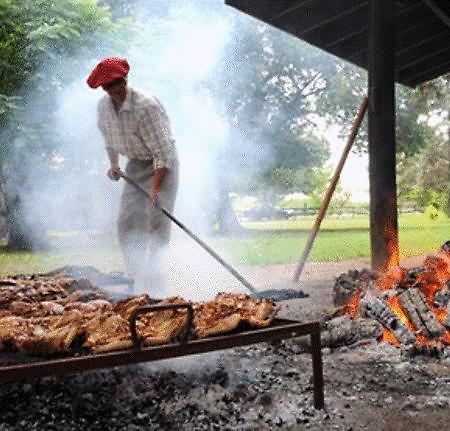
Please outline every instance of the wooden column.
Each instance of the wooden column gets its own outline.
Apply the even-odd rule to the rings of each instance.
[[[370,192],[370,226],[372,269],[381,271],[393,264],[398,264],[399,259],[398,246],[398,231],[396,185],[396,155],[395,132],[395,88],[394,84],[395,64],[395,23],[394,12],[395,2],[391,0],[370,0],[369,16],[369,38],[368,42],[369,54],[368,66],[369,74],[368,94],[369,98],[369,170]]]

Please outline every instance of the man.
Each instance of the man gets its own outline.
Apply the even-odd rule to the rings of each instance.
[[[163,246],[169,243],[171,223],[153,204],[157,201],[169,211],[173,211],[178,185],[178,160],[168,117],[164,108],[156,97],[144,95],[127,85],[127,77],[130,67],[126,59],[115,57],[109,57],[102,60],[93,70],[87,80],[88,85],[94,89],[100,87],[107,93],[98,103],[98,126],[104,138],[106,149],[110,162],[110,167],[106,175],[112,180],[118,180],[120,171],[119,162],[119,154],[127,157],[128,161],[125,169],[125,173],[150,193],[150,202],[137,192],[132,186],[125,184],[121,198],[118,222],[118,237],[124,256],[127,271],[139,283],[148,283],[148,276],[152,271],[153,275],[151,283],[161,283],[158,260]],[[163,287],[143,285],[143,289]]]

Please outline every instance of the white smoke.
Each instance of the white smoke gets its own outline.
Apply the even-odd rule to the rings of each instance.
[[[230,36],[230,8],[209,10],[205,4],[173,1],[173,6],[163,26],[156,32],[151,20],[152,10],[137,11],[138,15],[145,16],[146,20],[140,23],[139,36],[126,52],[112,52],[105,49],[96,57],[79,61],[87,67],[80,71],[80,78],[66,85],[60,93],[54,127],[63,137],[59,150],[54,156],[57,174],[57,192],[54,183],[50,186],[44,185],[33,201],[45,202],[46,212],[38,214],[39,205],[31,204],[30,211],[39,217],[43,217],[49,230],[82,232],[68,239],[63,235],[52,240],[62,250],[71,245],[75,264],[97,265],[101,269],[124,270],[115,236],[115,223],[122,184],[109,181],[105,175],[109,165],[102,139],[97,127],[97,102],[104,94],[101,89],[91,90],[85,82],[90,71],[102,57],[120,55],[127,58],[131,66],[127,84],[140,91],[154,94],[164,104],[170,119],[180,161],[180,184],[174,215],[200,236],[209,230],[207,216],[210,204],[205,200],[207,196],[215,196],[211,189],[216,172],[215,160],[227,138],[227,125],[215,110],[213,102],[204,82],[211,68],[221,61],[224,47]],[[150,289],[154,296],[178,294],[191,299],[204,299],[221,290],[245,290],[233,277],[191,239],[173,225],[173,239],[164,259],[164,270],[166,274],[166,288]],[[111,251],[106,262],[102,261],[102,250],[109,247]],[[148,2],[148,8],[154,7],[154,2]],[[125,167],[125,160],[121,160],[121,168]],[[139,290],[146,290],[145,286],[140,286]]]

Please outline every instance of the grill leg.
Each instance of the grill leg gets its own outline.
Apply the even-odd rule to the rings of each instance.
[[[321,348],[320,329],[318,323],[317,329],[311,333],[312,360],[313,370],[313,377],[314,399],[314,407],[317,409],[324,409],[324,387],[323,372],[322,361]]]

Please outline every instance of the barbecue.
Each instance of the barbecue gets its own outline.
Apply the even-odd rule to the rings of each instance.
[[[96,286],[87,279],[80,281],[60,274],[40,276],[9,278],[0,281],[4,295],[0,310],[0,381],[7,382],[22,379],[75,372],[180,356],[306,335],[311,335],[315,394],[314,403],[317,408],[323,408],[323,385],[321,363],[319,323],[301,323],[276,318],[279,307],[271,300],[254,298],[246,294],[219,293],[213,300],[199,303],[187,301],[181,297],[172,297],[161,300],[152,299],[146,294],[134,296],[119,300]]]
[[[1,304],[6,315],[0,320],[1,327],[7,332],[11,328],[9,339],[5,333],[3,345],[15,348],[21,352],[36,355],[45,355],[68,352],[77,337],[84,340],[82,345],[94,353],[131,348],[133,343],[129,320],[134,315],[133,323],[140,338],[144,345],[155,345],[168,343],[187,330],[193,319],[193,332],[198,339],[230,332],[238,328],[241,323],[257,328],[269,327],[275,317],[278,309],[271,300],[263,299],[255,299],[245,294],[219,293],[214,300],[202,303],[189,303],[181,297],[173,297],[158,301],[161,310],[150,311],[147,307],[150,303],[150,298],[147,293],[114,302],[97,298],[103,296],[84,280],[84,289],[68,290],[64,286],[76,286],[70,278],[54,279],[35,277],[36,289],[32,288],[31,280],[26,281],[27,290],[23,290],[21,285],[12,285],[4,287],[11,302],[5,301]],[[44,283],[58,287],[52,301],[47,300],[49,296],[36,294]],[[38,300],[45,297],[45,301]]]

